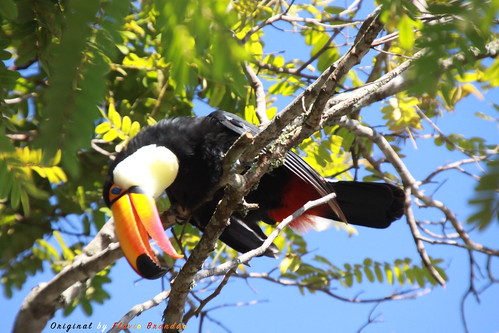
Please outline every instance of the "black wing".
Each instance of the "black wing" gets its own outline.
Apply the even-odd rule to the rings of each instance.
[[[312,185],[320,196],[324,196],[334,192],[334,190],[331,185],[326,182],[322,176],[300,157],[294,152],[290,151],[287,155],[284,164],[285,168],[308,184]],[[249,132],[255,136],[259,132],[259,128],[236,115],[222,111],[215,111],[208,116],[216,119],[227,128],[239,135]],[[348,222],[336,200],[333,199],[328,202],[328,204],[332,210],[341,221]]]

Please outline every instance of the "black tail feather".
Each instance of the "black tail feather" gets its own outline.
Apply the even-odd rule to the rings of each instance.
[[[405,194],[400,188],[386,183],[379,183],[344,181],[335,182],[328,180],[337,194],[337,200],[341,209],[345,215],[348,223],[363,226],[374,228],[386,228],[394,221],[402,217],[404,213],[404,208]]]
[[[239,252],[244,253],[261,246],[267,238],[266,236],[257,224],[243,221],[236,214],[230,217],[230,224],[224,231],[220,237],[221,242],[222,241],[232,248]],[[270,246],[263,255],[269,257],[276,258],[278,254],[278,248],[273,244]]]

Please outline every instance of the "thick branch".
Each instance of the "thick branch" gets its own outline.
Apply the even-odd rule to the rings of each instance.
[[[354,65],[359,63],[362,58],[368,51],[372,42],[382,28],[378,18],[380,8],[377,8],[365,21],[360,30],[358,38],[348,52],[323,72],[319,78],[306,89],[290,104],[273,118],[256,137],[252,144],[241,157],[243,162],[249,162],[253,160],[253,157],[272,141],[276,139],[277,134],[282,132],[285,127],[292,123],[295,130],[292,136],[285,140],[290,144],[286,145],[288,149],[297,144],[317,130],[319,129],[320,123],[318,121],[321,117],[325,104],[334,93],[334,90],[337,84],[348,72]],[[309,116],[306,122],[306,126],[299,126],[304,123],[303,114],[309,114],[311,104],[314,105],[315,114]]]
[[[360,28],[353,46],[349,50],[337,63],[334,69],[328,77],[324,84],[321,88],[319,94],[313,104],[313,109],[317,113],[321,114],[330,98],[334,93],[337,86],[340,81],[354,65],[359,64],[361,60],[369,50],[373,41],[383,28],[383,25],[379,19],[379,15],[381,11],[381,7],[378,7],[373,13],[368,16]]]
[[[394,95],[405,90],[414,83],[414,79],[409,77],[406,73],[416,59],[424,56],[427,51],[421,50],[415,54],[412,58],[404,62],[396,68],[377,80],[352,91],[334,97],[325,105],[328,109],[325,116],[328,124],[333,124],[334,120],[348,113],[354,112],[365,106]],[[476,60],[489,57],[494,58],[499,54],[499,39],[486,44],[486,52],[481,53],[476,49],[470,49]],[[459,53],[449,58],[440,61],[440,71],[434,75],[440,75],[445,72],[454,67],[453,63],[468,63],[470,59]]]
[[[333,97],[326,105],[327,110],[324,116],[327,120],[327,124],[333,124],[335,119],[348,113],[353,113],[361,108],[394,95],[408,88],[410,83],[406,76],[404,75],[416,59],[423,56],[424,52],[420,51],[414,55],[412,59],[404,62],[396,68],[374,81],[356,89]]]
[[[83,253],[75,257],[72,263],[67,266],[48,283],[40,284],[31,291],[24,301],[18,313],[14,326],[14,333],[35,332],[41,332],[47,323],[53,316],[55,311],[67,305],[71,300],[61,296],[69,295],[70,296],[75,294],[71,289],[80,287],[79,282],[87,280],[123,256],[122,252],[117,242],[114,230],[114,225],[112,217],[104,226],[90,243],[83,249]]]
[[[225,228],[229,223],[229,219],[232,213],[242,202],[243,198],[267,171],[270,166],[270,160],[265,154],[260,157],[260,161],[255,169],[251,169],[242,177],[234,172],[236,162],[244,149],[246,145],[242,145],[243,142],[251,141],[252,137],[244,133],[233,145],[229,150],[224,158],[223,165],[223,174],[219,185],[223,186],[226,185],[223,199],[219,202],[218,206],[204,231],[203,235],[172,284],[170,300],[164,314],[164,318],[165,328],[170,323],[177,323],[182,322],[185,303],[191,287],[195,281],[195,274],[201,269],[203,264],[210,252],[214,250],[217,241]],[[170,329],[169,332],[177,332]]]

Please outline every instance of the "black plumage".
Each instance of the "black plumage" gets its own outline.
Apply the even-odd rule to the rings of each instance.
[[[268,174],[262,177],[258,187],[250,192],[245,199],[249,203],[257,203],[259,208],[248,212],[244,217],[236,211],[231,218],[231,222],[220,238],[225,243],[239,252],[246,252],[261,245],[266,237],[258,225],[258,220],[273,225],[310,200],[316,199],[334,191],[337,195],[337,199],[310,211],[308,216],[316,216],[374,228],[386,228],[393,221],[401,217],[403,213],[404,192],[393,185],[381,183],[343,182],[326,181],[299,156],[290,151],[286,159],[284,165],[274,169]],[[172,203],[192,213],[190,222],[200,229],[204,229],[222,195],[221,189],[209,200],[204,202],[207,193],[217,184],[222,174],[222,161],[224,154],[241,134],[247,131],[255,134],[259,131],[257,127],[232,114],[221,111],[216,111],[205,117],[184,117],[163,120],[154,125],[143,130],[129,142],[127,148],[118,154],[111,165],[104,190],[104,198],[109,206],[108,192],[113,180],[112,172],[115,166],[143,146],[154,144],[167,147],[177,156],[179,163],[179,171],[173,183],[165,190]],[[265,254],[273,257],[277,252],[276,246],[271,246]],[[312,220],[305,218],[301,223],[308,223]]]

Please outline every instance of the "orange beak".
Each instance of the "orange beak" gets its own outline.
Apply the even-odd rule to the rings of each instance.
[[[111,208],[113,214],[116,232],[120,245],[125,256],[129,263],[138,274],[147,279],[156,279],[164,275],[167,271],[165,268],[161,267],[149,244],[149,235],[163,251],[174,259],[182,258],[183,256],[178,254],[167,237],[161,222],[154,199],[150,196],[146,194],[138,187],[132,187],[112,203]]]

